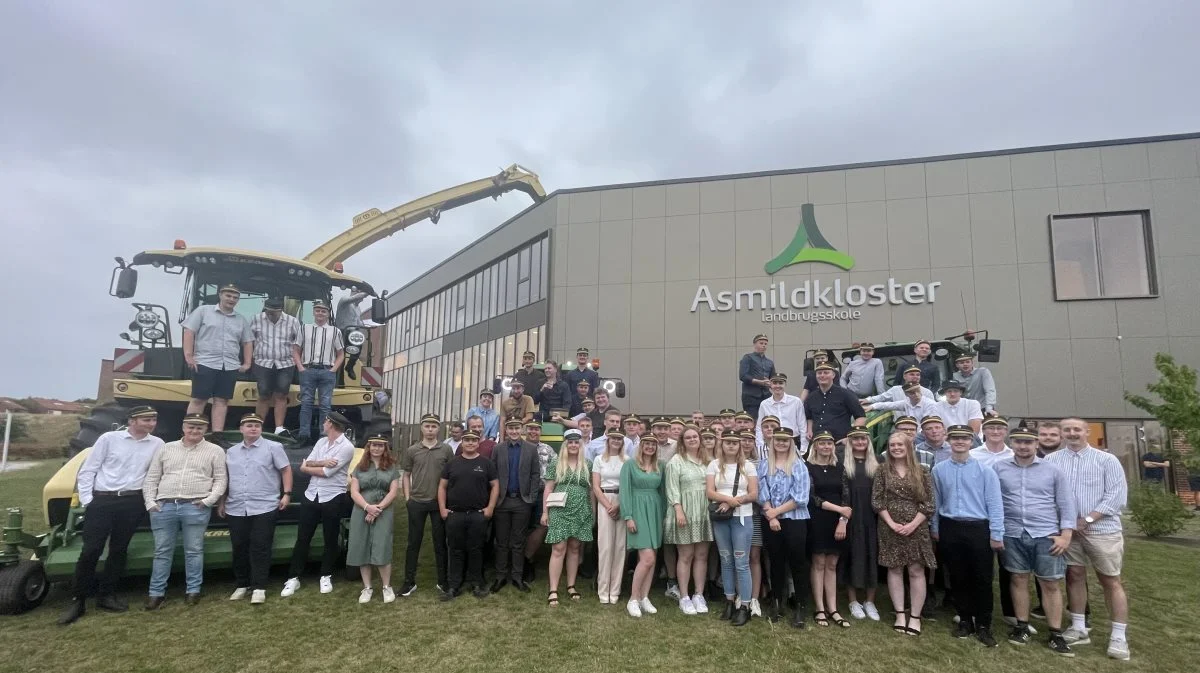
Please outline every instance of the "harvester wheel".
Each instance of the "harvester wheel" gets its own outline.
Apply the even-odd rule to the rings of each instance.
[[[105,404],[93,408],[89,416],[80,421],[80,428],[76,436],[70,440],[67,452],[68,457],[73,457],[81,451],[91,447],[101,435],[123,425],[126,420],[126,409],[116,404]]]
[[[50,587],[42,563],[38,561],[25,560],[0,570],[0,614],[16,615],[33,609],[41,604],[49,592]]]

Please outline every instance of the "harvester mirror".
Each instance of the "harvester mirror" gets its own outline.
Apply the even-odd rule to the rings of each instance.
[[[385,324],[387,320],[386,309],[386,302],[387,292],[385,291],[381,296],[375,299],[372,304],[370,318],[372,322],[380,325]]]
[[[113,276],[110,283],[110,295],[122,299],[127,299],[135,296],[137,284],[138,274],[137,270],[130,267],[125,267],[114,269]]]
[[[985,362],[994,363],[1000,361],[1001,340],[983,339],[976,345],[976,351],[979,362]]]

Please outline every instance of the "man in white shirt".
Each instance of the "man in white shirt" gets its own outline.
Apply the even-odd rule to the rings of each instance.
[[[983,463],[989,467],[993,467],[996,463],[1014,458],[1014,452],[1006,443],[1009,429],[1007,421],[999,417],[992,417],[982,421],[982,428],[984,440],[983,444],[972,449],[970,453],[971,457]]]
[[[965,425],[971,427],[977,436],[981,430],[983,419],[983,414],[979,403],[963,396],[965,385],[958,381],[951,380],[944,385],[941,391],[946,398],[938,404],[938,415],[942,418],[946,426],[957,425]],[[975,441],[977,447],[979,443],[978,437]]]
[[[103,574],[99,579],[96,602],[97,608],[111,612],[123,612],[129,608],[127,602],[115,595],[116,585],[125,570],[128,545],[145,512],[142,489],[152,456],[164,444],[161,439],[152,435],[157,423],[157,412],[151,406],[135,406],[128,410],[126,429],[107,432],[97,439],[77,473],[78,500],[85,510],[82,534],[83,547],[76,563],[73,600],[58,622],[63,625],[77,621],[86,612],[86,600],[93,588],[96,578],[96,566],[106,547],[108,551]]]
[[[603,419],[604,425],[603,431],[585,445],[585,458],[589,461],[593,461],[604,452],[607,433],[614,431],[621,432],[622,416],[621,411],[614,409],[609,409],[604,415]],[[624,437],[624,447],[626,456],[633,453],[633,443],[628,437]]]
[[[640,418],[631,413],[625,417],[623,421],[624,433],[626,437],[625,448],[627,458],[634,458],[640,444],[641,437],[644,431],[644,426]]]
[[[761,402],[754,429],[757,446],[770,446],[770,438],[763,430],[762,421],[769,416],[776,419],[779,427],[791,428],[795,430],[806,427],[803,403],[800,397],[786,393],[787,374],[777,373],[770,378],[771,396]],[[802,456],[808,444],[804,432],[798,432],[796,438],[797,444]]]
[[[870,343],[864,343],[859,346],[859,356],[847,364],[840,377],[841,385],[860,397],[881,393],[888,389],[884,379],[884,370],[882,361],[874,358],[874,345]]]
[[[443,442],[450,447],[453,452],[457,453],[465,430],[464,424],[460,421],[454,421],[449,424],[448,429],[449,437]]]
[[[349,469],[356,449],[344,433],[351,422],[340,413],[331,411],[324,419],[324,435],[316,444],[306,460],[300,466],[300,471],[311,476],[304,494],[298,518],[297,538],[291,560],[291,573],[281,593],[281,597],[291,597],[300,586],[299,576],[307,562],[312,538],[319,524],[322,528],[324,544],[321,567],[320,590],[323,594],[332,592],[332,574],[339,552],[338,543],[342,518],[348,514],[350,506],[347,494]]]
[[[903,391],[903,384],[911,382],[920,383],[921,371],[916,365],[907,367],[903,374],[903,382],[899,385],[893,386],[882,393],[864,398],[861,402],[865,405],[873,405],[880,402],[896,402],[905,399],[905,395]],[[936,400],[934,393],[927,388],[922,386],[922,396],[932,400]]]
[[[924,389],[918,382],[907,382],[902,386],[905,397],[903,400],[864,405],[864,410],[871,411],[893,411],[895,417],[908,416],[912,417],[919,426],[924,417],[932,415],[937,415],[938,405],[933,399],[924,397],[923,393]]]

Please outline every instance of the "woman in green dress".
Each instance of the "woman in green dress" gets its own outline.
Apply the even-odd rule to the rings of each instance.
[[[664,540],[666,544],[675,544],[677,549],[677,574],[681,595],[679,605],[683,614],[690,615],[709,612],[704,596],[704,589],[707,573],[709,548],[713,535],[706,493],[706,479],[707,465],[711,458],[703,449],[699,427],[687,425],[679,437],[680,448],[665,468],[666,498],[669,509],[664,522]],[[694,594],[688,594],[689,578],[694,584]]]
[[[396,599],[390,583],[393,546],[393,504],[399,491],[399,472],[390,451],[390,439],[382,434],[368,438],[362,458],[351,476],[350,495],[355,507],[351,516],[346,565],[359,567],[364,588],[360,594],[359,603],[368,603],[373,595],[371,569],[375,567],[381,579],[383,602],[390,603]]]
[[[636,452],[636,460],[627,461],[622,468],[620,483],[620,510],[627,529],[627,549],[637,550],[638,561],[631,584],[631,598],[627,605],[627,611],[631,616],[639,617],[643,614],[653,614],[658,612],[647,597],[654,577],[657,553],[663,542],[662,537],[665,505],[663,472],[658,462],[658,440],[652,435],[641,436]]]
[[[584,455],[582,433],[575,428],[565,431],[562,451],[547,465],[541,524],[547,527],[546,543],[553,545],[549,565],[549,582],[548,605],[558,606],[558,585],[566,557],[567,593],[572,600],[579,601],[581,596],[575,587],[581,553],[581,543],[593,540],[594,511],[592,502],[590,466]],[[562,505],[553,506],[552,493],[566,494]]]

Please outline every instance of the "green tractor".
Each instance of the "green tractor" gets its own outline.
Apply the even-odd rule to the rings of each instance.
[[[34,535],[23,531],[24,518],[21,509],[8,509],[4,526],[0,530],[0,614],[19,614],[36,608],[47,597],[52,583],[68,583],[73,580],[76,563],[82,550],[82,529],[86,510],[80,506],[75,489],[76,475],[91,449],[85,449],[70,459],[47,483],[43,490],[43,508],[49,533]],[[309,453],[312,446],[300,446],[294,438],[264,433],[264,437],[282,443],[291,462],[293,475],[292,503],[278,518],[272,549],[272,565],[289,563],[296,539],[300,496],[307,487],[309,476],[298,469]],[[205,533],[204,557],[205,570],[232,568],[232,551],[227,524],[215,515]],[[129,546],[126,574],[132,576],[150,575],[155,543],[147,515],[143,519]],[[211,436],[210,440],[227,449],[242,440],[239,431],[228,431]],[[309,560],[319,560],[327,543],[319,528],[310,549]],[[344,552],[348,536],[348,518],[343,520],[341,536],[333,542]],[[180,545],[176,550],[175,568],[183,569],[183,551]],[[30,558],[24,559],[23,549],[32,551]],[[355,455],[354,464],[362,457],[360,448]]]
[[[968,331],[968,332],[939,340],[929,340],[933,359],[938,365],[943,383],[951,378],[956,370],[954,364],[955,359],[966,352],[985,362],[999,361],[1000,341],[988,339],[988,331]],[[875,357],[883,362],[886,382],[890,383],[899,371],[914,362],[913,352],[916,342],[893,343],[875,343]],[[873,446],[878,454],[884,451],[893,426],[893,411],[872,411],[867,413],[866,426],[871,433]],[[838,363],[843,366],[858,355],[858,343],[848,347],[811,349],[806,352],[805,369],[812,370],[812,357],[818,353],[826,353],[831,363]],[[932,391],[940,398],[939,391]]]

